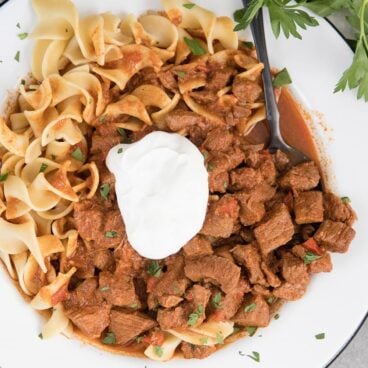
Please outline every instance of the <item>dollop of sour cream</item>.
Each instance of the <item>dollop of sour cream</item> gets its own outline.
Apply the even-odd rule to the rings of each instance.
[[[195,145],[183,136],[173,133],[153,132],[134,144],[120,144],[112,148],[107,157],[106,163],[109,170],[114,174],[116,181],[115,186],[118,204],[121,213],[125,224],[128,239],[133,248],[142,256],[152,259],[161,259],[176,253],[194,236],[201,230],[205,218],[209,194],[208,189],[208,174],[204,164],[204,157]]]

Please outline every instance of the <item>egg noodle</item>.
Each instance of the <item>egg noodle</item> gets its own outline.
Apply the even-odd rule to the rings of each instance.
[[[258,79],[263,67],[255,58],[254,50],[240,51],[237,34],[233,32],[234,24],[229,17],[218,17],[212,12],[199,6],[188,7],[188,0],[162,0],[164,12],[148,12],[137,19],[133,14],[122,18],[110,13],[97,14],[82,18],[70,0],[32,0],[38,21],[31,35],[34,42],[32,61],[32,80],[20,86],[16,112],[5,118],[0,118],[1,181],[0,186],[0,256],[11,277],[18,282],[22,292],[30,298],[32,307],[37,310],[47,310],[51,315],[41,331],[44,339],[59,333],[70,334],[73,328],[63,309],[62,301],[66,294],[69,282],[77,268],[63,269],[64,260],[71,256],[77,247],[78,233],[71,220],[74,203],[93,197],[99,186],[99,172],[95,163],[89,160],[87,138],[93,127],[107,119],[116,119],[116,127],[136,132],[153,125],[165,131],[165,116],[180,103],[185,103],[189,109],[219,126],[225,124],[220,116],[201,105],[191,97],[191,92],[205,85],[207,81],[200,76],[187,80],[178,79],[179,93],[170,93],[155,85],[145,84],[128,93],[123,92],[134,75],[148,66],[157,72],[171,66],[185,72],[199,63],[209,61],[223,65],[231,60],[242,70],[236,77],[254,80]],[[233,322],[206,322],[197,330],[181,332],[173,330],[165,331],[164,354],[160,357],[153,353],[154,346],[149,346],[145,352],[148,357],[158,360],[170,360],[181,341],[197,344],[202,344],[215,345],[218,332],[225,338],[233,332]],[[263,102],[256,102],[247,106],[252,113],[249,117],[240,119],[235,128],[245,136],[259,122],[266,118]],[[229,86],[217,92],[219,104],[228,105],[234,99]],[[188,43],[195,37],[205,53],[194,57]],[[130,117],[122,122],[117,119],[121,114]],[[112,102],[111,95],[120,93],[119,99]],[[183,129],[179,133],[183,135],[188,133]],[[60,267],[54,266],[57,260]]]

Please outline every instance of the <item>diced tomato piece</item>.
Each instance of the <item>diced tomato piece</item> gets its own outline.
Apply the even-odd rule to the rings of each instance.
[[[163,344],[165,339],[164,332],[160,330],[156,330],[156,331],[151,332],[151,334],[144,337],[142,341],[150,345],[160,346]]]
[[[322,250],[318,245],[314,238],[310,237],[312,238],[310,238],[302,244],[306,249],[314,253],[314,254],[321,255],[323,254]]]

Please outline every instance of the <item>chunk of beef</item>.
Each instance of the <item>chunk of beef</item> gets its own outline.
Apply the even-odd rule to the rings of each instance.
[[[282,188],[290,188],[296,191],[302,191],[314,189],[318,184],[320,180],[320,176],[318,168],[314,162],[310,161],[310,162],[301,163],[291,168],[285,175],[280,178],[279,183]]]
[[[237,77],[234,81],[232,90],[234,95],[238,98],[239,101],[246,103],[252,103],[259,99],[261,96],[263,91],[262,90],[261,86],[257,83],[244,78]]]
[[[191,310],[189,304],[184,306],[179,306],[173,309],[159,309],[157,315],[157,320],[162,330],[174,329],[177,328],[188,328],[188,321]]]
[[[319,245],[324,247],[328,250],[334,252],[343,253],[347,252],[348,249],[351,242],[355,236],[355,230],[345,224],[341,222],[336,222],[329,220],[325,220],[321,225],[314,236],[315,239]]]
[[[76,249],[70,257],[66,258],[63,266],[65,271],[69,270],[72,266],[77,268],[76,276],[83,279],[93,277],[95,269],[93,255],[90,249],[88,249],[82,240],[78,239]]]
[[[323,199],[322,192],[318,191],[306,191],[298,194],[294,199],[294,206],[295,220],[297,224],[315,223],[323,221],[323,215],[324,211],[323,206]]]
[[[263,182],[258,185],[257,185],[249,191],[247,193],[251,196],[254,201],[263,202],[269,201],[275,196],[276,192],[276,188],[264,182]]]
[[[227,171],[220,172],[218,173],[217,171],[213,171],[209,173],[209,189],[211,193],[216,193],[216,192],[220,193],[224,193],[226,192],[229,185],[229,175]]]
[[[89,241],[94,241],[98,247],[111,248],[118,246],[122,241],[125,235],[125,227],[119,210],[107,208],[100,203],[93,200],[84,200],[74,204],[74,218],[77,230],[83,239]]]
[[[307,284],[294,284],[287,282],[285,282],[279,287],[273,290],[273,294],[275,297],[289,301],[294,301],[300,299],[305,293],[307,288]]]
[[[183,252],[186,258],[195,258],[199,257],[213,254],[213,250],[211,244],[204,236],[198,235],[197,235],[186,244],[183,248]]]
[[[255,295],[247,298],[233,319],[235,323],[242,326],[263,327],[268,326],[270,319],[270,312],[269,307],[267,303],[261,295]]]
[[[309,283],[309,276],[307,271],[307,267],[302,260],[294,255],[290,252],[287,252],[282,255],[282,263],[281,270],[283,278],[288,282],[292,284],[298,284],[305,285]]]
[[[263,254],[266,255],[273,250],[285,244],[291,240],[294,233],[294,226],[287,208],[284,204],[278,206],[268,214],[268,218],[260,225],[255,228],[254,233],[257,241],[261,249]]]
[[[75,307],[79,308],[83,308],[86,306],[98,305],[102,304],[103,300],[102,296],[98,289],[98,282],[96,278],[88,278],[81,283],[76,289],[69,293],[67,300],[64,303],[64,308],[69,309]]]
[[[232,109],[233,115],[235,119],[249,118],[251,116],[252,112],[252,110],[246,107],[239,105],[234,105]]]
[[[229,245],[225,245],[217,246],[216,244],[215,251],[215,255],[221,257],[226,258],[233,262],[234,262],[234,260],[231,250],[233,248],[233,244],[227,244]]]
[[[180,347],[182,352],[185,359],[202,359],[206,358],[210,355],[216,351],[216,347],[214,345],[212,346],[203,346],[193,345],[186,342],[182,342]]]
[[[202,234],[209,236],[226,238],[230,236],[234,229],[235,224],[239,214],[239,206],[237,200],[231,196],[225,195],[219,200],[210,202],[203,227],[201,231]]]
[[[164,88],[165,88],[173,92],[179,91],[178,90],[177,81],[175,77],[175,75],[172,69],[168,69],[170,70],[165,70],[158,73],[158,76],[160,81]]]
[[[93,262],[94,266],[100,270],[110,270],[114,265],[115,261],[112,252],[107,249],[98,249],[94,252],[93,257]]]
[[[199,314],[195,324],[191,327],[196,327],[201,324],[202,324],[206,317],[205,311],[211,295],[211,291],[208,289],[200,285],[196,284],[186,293],[186,298],[191,304],[193,312],[194,311],[203,310],[203,313]]]
[[[244,226],[248,226],[253,225],[261,221],[266,212],[263,202],[258,201],[253,198],[255,197],[248,193],[240,193],[236,195],[240,204],[240,221]]]
[[[216,321],[229,321],[236,313],[239,309],[242,303],[244,298],[244,294],[250,292],[250,286],[248,282],[243,279],[240,279],[239,283],[233,290],[222,297],[220,302],[219,308],[212,313],[211,318]]]
[[[216,128],[214,129],[208,133],[207,137],[203,145],[204,148],[210,151],[219,151],[223,152],[228,150],[231,146],[233,142],[233,134],[230,133],[227,129],[223,128]]]
[[[134,308],[135,309],[140,307],[140,302],[135,290],[135,286],[133,280],[130,276],[117,274],[115,275],[110,272],[104,271],[99,274],[99,283],[100,289],[105,300],[110,304],[115,306],[126,307]]]
[[[324,196],[324,206],[326,218],[332,220],[332,221],[343,222],[350,226],[353,224],[356,219],[356,215],[352,209],[349,204],[345,204],[343,200],[332,193],[324,193],[323,198]]]
[[[137,253],[130,244],[126,241],[123,245],[115,250],[115,257],[117,261],[116,274],[126,275],[131,276],[140,276],[145,268],[146,264],[146,260]]]
[[[275,164],[278,171],[284,171],[289,167],[290,163],[290,161],[287,155],[283,151],[279,150],[277,150],[273,157],[274,159]]]
[[[157,297],[158,303],[162,306],[166,308],[171,308],[176,306],[183,301],[183,298],[179,296],[175,295],[162,295],[164,296],[159,296]]]
[[[197,103],[202,104],[208,104],[215,103],[218,99],[218,98],[217,94],[212,91],[205,90],[201,91],[193,90],[195,91],[190,92],[190,95]]]
[[[177,109],[169,113],[166,117],[166,124],[170,130],[176,132],[190,127],[196,125],[200,126],[204,124],[205,122],[204,118],[200,115],[194,112],[185,110],[181,110]]]
[[[121,142],[121,137],[117,130],[115,123],[106,123],[99,124],[96,128],[96,130],[92,136],[91,154],[96,157],[101,161],[105,160],[110,149]]]
[[[83,334],[92,339],[100,337],[102,333],[110,323],[110,315],[111,305],[104,303],[100,305],[95,305],[80,307],[75,307],[65,310],[66,316],[71,320],[74,325],[80,329]]]
[[[259,168],[261,174],[264,180],[267,184],[274,185],[276,181],[276,179],[277,173],[276,168],[271,156],[266,154],[263,160],[262,159]]]
[[[236,261],[245,266],[249,276],[249,280],[251,284],[260,284],[266,286],[268,286],[267,282],[261,268],[261,257],[258,250],[257,246],[254,244],[250,244],[248,245],[237,245],[232,251]]]
[[[232,171],[230,175],[231,175],[231,185],[234,190],[240,190],[244,189],[249,190],[253,188],[262,182],[262,176],[261,172],[252,168],[244,167],[246,168],[242,168]]]
[[[217,173],[225,171],[229,171],[234,169],[242,163],[244,159],[244,153],[237,147],[233,147],[225,152],[220,152],[216,151],[212,152],[212,154],[208,163],[208,169],[211,174],[212,171]]]
[[[215,91],[216,92],[226,87],[229,82],[232,75],[233,75],[234,71],[232,68],[225,68],[221,69],[216,69],[209,73],[208,82],[207,81],[206,89]]]
[[[261,268],[263,272],[264,273],[268,284],[272,287],[279,287],[281,284],[281,282],[279,278],[267,264],[263,261],[261,264]]]
[[[232,262],[226,258],[216,256],[212,255],[193,260],[187,261],[185,267],[185,275],[191,280],[195,282],[203,280],[206,280],[220,286],[223,291],[227,293],[234,289],[239,282],[241,269]]]
[[[110,320],[109,330],[115,334],[117,344],[125,345],[134,339],[134,338],[151,329],[157,325],[156,321],[152,320],[147,316],[141,313],[130,313],[122,311],[112,310],[110,316]]]
[[[308,269],[310,273],[312,273],[331,272],[333,268],[333,267],[330,254],[326,252],[318,259],[312,262],[308,265]]]

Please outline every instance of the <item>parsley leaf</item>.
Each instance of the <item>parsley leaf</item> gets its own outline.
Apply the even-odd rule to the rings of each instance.
[[[212,297],[211,302],[212,306],[216,309],[218,309],[222,308],[221,305],[222,296],[221,292],[219,292],[214,296]]]
[[[99,290],[103,292],[109,291],[110,289],[110,287],[108,286],[103,286],[105,287],[100,287],[100,289]]]
[[[121,135],[122,139],[122,143],[130,143],[130,140],[124,128],[118,128],[117,130],[120,135]]]
[[[159,277],[161,273],[161,268],[158,262],[156,261],[152,261],[148,268],[147,273],[152,276],[157,277]]]
[[[341,199],[343,202],[343,203],[347,204],[351,203],[351,199],[349,197],[345,196],[346,197],[342,197]]]
[[[286,68],[283,69],[275,75],[275,77],[273,81],[273,86],[276,87],[282,87],[284,86],[292,83],[292,80]]]
[[[208,52],[204,49],[199,40],[195,39],[187,38],[189,37],[184,37],[184,40],[187,45],[190,49],[193,55],[197,56],[204,55]]]
[[[112,345],[116,344],[116,337],[114,333],[112,332],[108,332],[102,340],[102,343],[108,345]]]
[[[6,181],[6,180],[8,177],[9,173],[6,172],[6,173],[0,175],[0,182],[2,182]]]
[[[40,338],[42,341],[43,337],[43,334],[41,333],[39,333],[38,338]]]
[[[242,42],[242,43],[246,48],[250,49],[254,49],[254,47],[255,47],[253,42],[245,41]]]
[[[19,33],[18,36],[19,39],[22,40],[23,40],[28,37],[28,33],[26,32],[22,32],[24,33]]]
[[[325,339],[325,333],[318,333],[320,334],[315,335],[315,337],[317,340],[321,340]]]
[[[256,362],[260,362],[260,354],[258,352],[254,351],[253,350],[252,355],[247,355],[248,357],[252,359]]]
[[[20,62],[20,51],[17,51],[14,57],[14,59],[18,62]]]
[[[223,343],[224,345],[224,339],[222,335],[223,334],[217,333],[216,332],[216,337],[217,343],[222,345]]]
[[[44,163],[42,163],[40,167],[39,173],[40,172],[41,173],[45,172],[48,167],[48,165]]]
[[[79,147],[77,148],[72,152],[71,156],[75,159],[81,162],[84,162],[85,161],[85,157],[84,157],[83,153]]]
[[[132,303],[130,306],[130,308],[135,309],[139,308],[138,307],[138,304],[136,303]]]
[[[119,154],[121,154],[123,152],[123,148],[119,148],[117,152]]]
[[[199,340],[201,344],[206,345],[208,342],[208,337],[202,337],[204,338],[200,338]]]
[[[252,303],[248,305],[244,308],[244,312],[247,313],[254,311],[257,306],[257,304],[256,303]]]
[[[180,78],[184,78],[185,77],[187,73],[184,71],[175,71],[175,72]]]
[[[312,252],[308,251],[304,257],[304,264],[306,265],[310,264],[316,260],[320,259],[322,257],[318,255],[317,255]]]
[[[110,185],[107,183],[105,183],[101,185],[99,189],[101,197],[104,199],[107,199],[110,191]]]
[[[326,17],[338,10],[341,10],[346,5],[347,1],[345,0],[313,0],[315,1],[305,3],[304,1],[302,5],[308,8],[314,12],[322,17]]]
[[[277,320],[281,317],[280,316],[278,313],[274,315],[274,319]]]
[[[272,296],[271,296],[267,298],[267,302],[268,304],[272,304],[276,301],[276,297]]]
[[[117,232],[113,230],[114,231],[106,231],[105,233],[105,237],[108,238],[116,238],[117,236]]]
[[[194,3],[185,3],[187,4],[183,4],[183,7],[189,9],[191,9],[196,6],[195,5]]]
[[[204,310],[203,305],[199,304],[196,310],[192,312],[189,316],[188,325],[190,326],[194,326],[197,322],[201,315],[203,314]]]
[[[237,10],[234,14],[234,19],[238,24],[235,26],[234,31],[238,31],[246,29],[257,14],[264,4],[265,0],[251,0],[248,5],[246,9],[241,9]]]
[[[245,328],[250,337],[254,336],[255,332],[256,334],[257,329],[257,328],[258,327],[248,326]]]
[[[154,346],[154,351],[155,353],[158,357],[162,357],[163,353],[163,348],[160,346]]]

